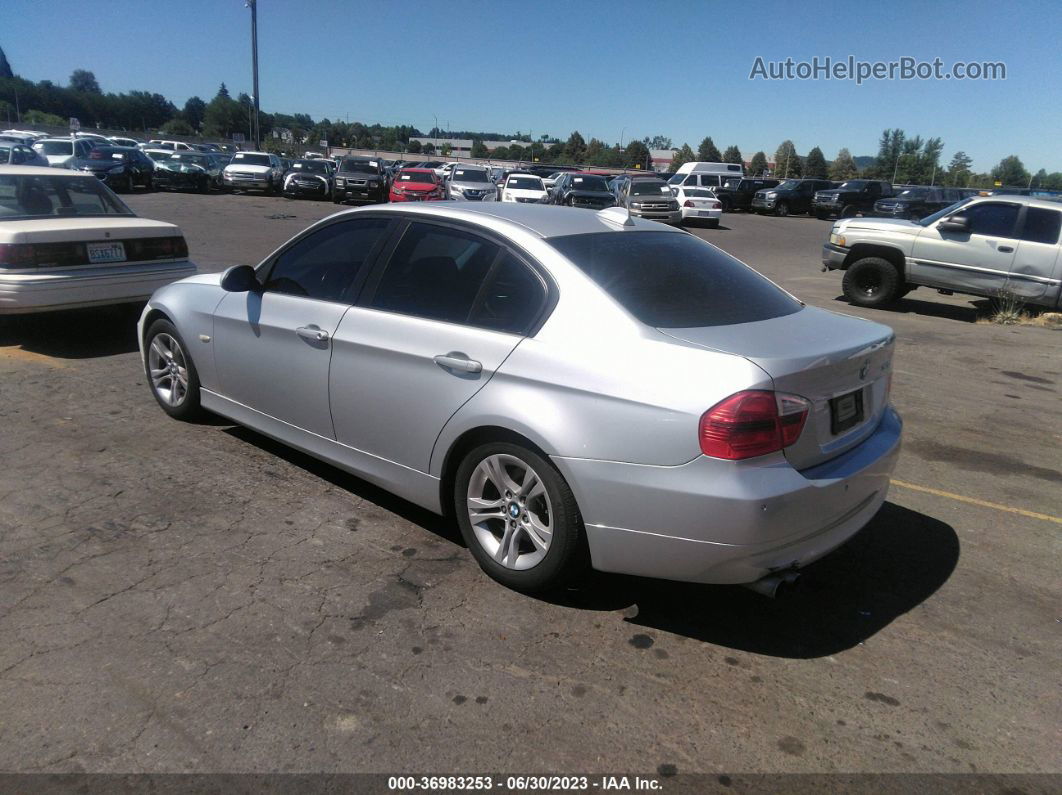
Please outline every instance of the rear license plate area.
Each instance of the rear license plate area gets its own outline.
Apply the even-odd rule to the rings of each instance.
[[[830,399],[831,434],[836,435],[842,433],[854,427],[864,420],[863,390],[859,389],[853,392]]]
[[[111,243],[87,243],[86,248],[88,259],[91,264],[100,264],[120,262],[126,261],[126,254],[123,243],[119,241]]]

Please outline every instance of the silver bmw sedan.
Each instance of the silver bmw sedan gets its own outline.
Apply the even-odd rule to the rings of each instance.
[[[447,203],[373,207],[334,214],[294,237],[258,265],[190,277],[158,290],[138,324],[142,355],[152,393],[166,414],[185,421],[209,410],[340,467],[429,510],[455,516],[470,550],[487,574],[515,590],[534,591],[559,587],[590,566],[598,570],[706,583],[756,583],[785,577],[845,542],[871,519],[883,503],[900,446],[901,420],[889,402],[894,336],[889,327],[807,306],[723,251],[683,231],[631,217],[621,208],[594,211],[528,204]]]

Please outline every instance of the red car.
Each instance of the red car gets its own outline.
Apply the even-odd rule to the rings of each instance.
[[[389,197],[390,202],[421,201],[436,201],[444,199],[444,193],[442,184],[432,169],[418,168],[401,169],[392,182]]]

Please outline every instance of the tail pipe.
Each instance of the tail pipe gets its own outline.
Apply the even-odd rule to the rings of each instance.
[[[793,571],[773,573],[753,582],[744,584],[746,588],[773,599],[777,597],[782,590],[788,590],[794,586],[800,578],[800,573]]]

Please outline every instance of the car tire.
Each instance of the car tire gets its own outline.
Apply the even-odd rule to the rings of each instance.
[[[149,175],[146,180],[145,185],[145,191],[150,193],[156,190],[154,183],[153,176]]]
[[[171,417],[183,421],[192,421],[199,418],[202,413],[200,402],[200,384],[194,363],[188,353],[188,349],[176,328],[167,319],[159,319],[152,323],[144,337],[144,356],[145,373],[152,393],[162,409]]]
[[[841,284],[845,295],[851,303],[860,306],[874,308],[886,305],[897,298],[901,285],[900,275],[894,265],[887,260],[875,257],[867,257],[852,263],[846,270]]]
[[[337,196],[333,196],[332,200],[334,204],[340,204],[344,203],[342,198]]]
[[[724,214],[732,211],[731,204],[730,200],[723,198],[725,199],[720,199],[721,210]]]
[[[486,574],[505,586],[524,593],[536,593],[561,588],[576,579],[588,566],[589,556],[582,519],[572,491],[554,466],[545,458],[525,447],[507,442],[493,442],[476,447],[465,456],[456,473],[453,496],[455,513],[464,539],[470,551]],[[520,493],[525,484],[529,492]]]
[[[789,207],[788,202],[777,202],[774,212],[776,216],[781,217],[787,217],[789,214]]]

